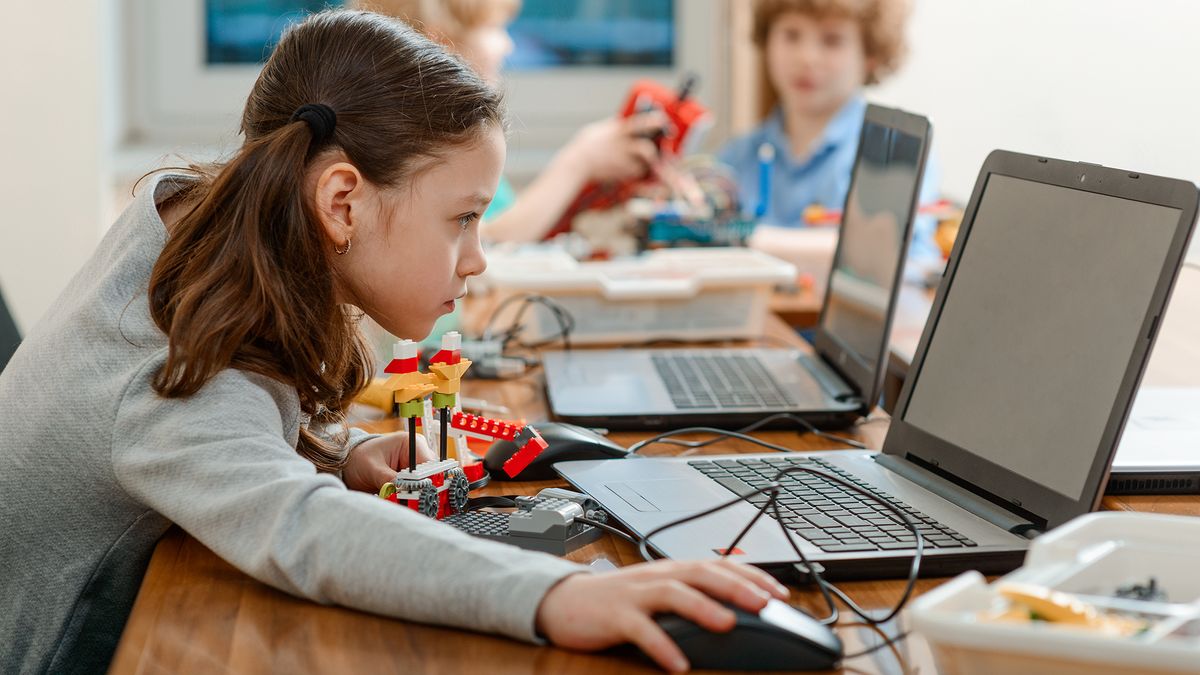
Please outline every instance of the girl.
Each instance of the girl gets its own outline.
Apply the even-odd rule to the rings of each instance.
[[[504,180],[492,205],[480,225],[485,239],[500,241],[536,241],[550,234],[574,199],[587,184],[620,181],[643,177],[657,160],[657,149],[647,135],[663,126],[665,120],[660,113],[647,113],[624,119],[613,117],[592,123],[580,129],[526,188],[518,196]],[[514,47],[506,28],[520,8],[520,0],[356,0],[358,4],[402,19],[461,56],[491,85],[500,86],[503,61]]]
[[[174,522],[246,574],[295,595],[413,620],[460,626],[589,650],[632,640],[667,669],[686,669],[682,655],[652,620],[653,612],[677,612],[715,630],[731,629],[734,615],[708,596],[755,611],[784,590],[761,572],[732,564],[654,563],[596,575],[571,562],[478,539],[357,490],[372,490],[402,468],[410,438],[339,431],[347,403],[363,385],[370,368],[354,323],[360,310],[397,335],[420,337],[463,295],[465,280],[485,269],[476,226],[496,187],[504,158],[501,98],[460,62],[397,22],[362,11],[317,14],[291,30],[275,49],[248,98],[242,121],[245,144],[225,165],[152,178],[0,375],[0,517],[5,541],[1,551],[0,671],[103,670],[113,653],[155,543]]]

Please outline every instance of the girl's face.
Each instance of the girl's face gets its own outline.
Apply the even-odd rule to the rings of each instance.
[[[505,142],[501,129],[492,127],[476,142],[452,149],[417,172],[411,180],[396,187],[376,190],[365,200],[369,205],[355,218],[351,252],[335,258],[343,301],[355,304],[394,336],[421,340],[429,334],[437,317],[453,311],[456,302],[466,294],[466,278],[482,273],[486,265],[478,234],[478,220],[495,193],[505,158]]]
[[[818,18],[796,12],[780,15],[770,27],[765,47],[765,59],[769,80],[778,93],[781,104],[789,111],[813,115],[829,115],[841,107],[865,82],[868,67],[859,24],[851,18],[832,17]]]
[[[513,50],[513,42],[507,31],[507,20],[498,18],[474,28],[467,32],[454,46],[463,57],[486,82],[493,86],[500,84],[500,74],[504,60]]]

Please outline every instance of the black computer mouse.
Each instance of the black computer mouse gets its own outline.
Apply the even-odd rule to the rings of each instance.
[[[758,615],[730,605],[738,618],[735,627],[727,633],[711,632],[675,614],[658,615],[656,621],[681,649],[694,670],[829,670],[834,668],[843,656],[843,644],[831,629],[810,616],[780,600],[772,599]]]
[[[508,441],[496,441],[487,450],[484,459],[485,467],[495,480],[545,480],[558,478],[551,465],[556,462],[563,461],[622,458],[629,456],[628,450],[591,429],[561,422],[546,422],[532,425],[549,445],[530,464],[515,477],[509,477],[502,467],[515,451],[515,445]]]

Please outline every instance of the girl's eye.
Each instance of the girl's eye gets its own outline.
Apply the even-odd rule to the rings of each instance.
[[[471,224],[473,222],[479,218],[479,214],[474,212],[462,215],[457,218],[459,226],[465,231]]]

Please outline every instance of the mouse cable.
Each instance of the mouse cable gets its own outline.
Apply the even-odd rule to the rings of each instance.
[[[647,533],[638,544],[639,552],[646,561],[655,560],[649,550],[650,539],[663,531],[707,516],[730,507],[751,497],[762,494],[769,495],[768,501],[757,507],[758,513],[725,550],[721,557],[727,557],[745,535],[770,507],[774,510],[775,519],[786,539],[807,571],[817,584],[832,612],[836,607],[832,601],[831,592],[844,602],[849,609],[867,623],[880,624],[892,620],[906,606],[915,586],[924,552],[924,539],[917,526],[901,508],[878,495],[863,489],[833,474],[806,467],[789,467],[779,471],[769,484],[708,509],[662,525]],[[806,473],[815,475],[857,492],[879,503],[897,515],[915,536],[915,550],[910,567],[905,589],[900,599],[890,612],[882,618],[876,618],[855,603],[839,588],[825,580],[816,570],[790,535],[785,525],[776,500],[781,486],[779,480],[791,473]],[[773,445],[747,436],[751,441],[764,446]]]
[[[841,628],[869,627],[879,631],[884,638],[882,642],[860,650],[859,651],[843,655],[843,660],[855,658],[871,654],[885,648],[892,647],[910,636],[911,631],[903,631],[894,636],[888,636],[881,631],[878,627],[868,623],[850,622],[838,627]],[[897,659],[903,661],[898,653]]]
[[[638,541],[633,536],[610,525],[598,521],[583,517],[575,517],[574,521],[592,526],[608,532],[625,540],[632,544],[637,545]]]
[[[756,422],[737,431],[733,431],[711,427],[687,427],[662,433],[629,446],[628,451],[632,454],[637,454],[644,448],[657,443],[676,445],[689,448],[693,450],[732,438],[744,440],[778,452],[795,453],[794,449],[767,442],[747,435],[746,432],[755,430],[771,422],[781,419],[788,419],[799,422],[808,432],[823,438],[843,443],[859,449],[867,449],[866,445],[858,441],[834,435],[817,429],[805,420],[790,413],[777,413]],[[689,433],[707,433],[714,434],[713,438],[700,441],[682,441],[671,437]]]

